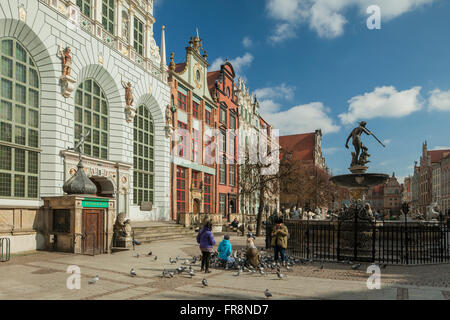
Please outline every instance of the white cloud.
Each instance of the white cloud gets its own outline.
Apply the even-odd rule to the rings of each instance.
[[[334,123],[328,114],[331,111],[320,102],[315,102],[304,105],[295,106],[287,110],[280,111],[280,106],[272,101],[268,103],[265,101],[260,101],[262,117],[276,129],[279,129],[282,135],[291,134],[296,134],[303,132],[313,131],[320,128],[324,134],[333,133],[339,131],[340,127]],[[268,106],[265,105],[266,102]]]
[[[281,105],[277,103],[270,99],[266,100],[264,100],[260,101],[260,107],[261,113],[270,114],[275,113],[279,111],[281,107]]]
[[[352,98],[348,101],[349,105],[348,111],[339,115],[340,120],[344,124],[350,124],[361,119],[370,119],[379,117],[396,118],[406,116],[421,109],[422,105],[420,94],[421,87],[414,87],[408,90],[401,91],[397,91],[395,87],[391,86],[385,86],[383,87],[378,87],[372,92],[366,93]]]
[[[450,149],[450,147],[448,146],[436,146],[431,150],[445,150]]]
[[[285,83],[281,83],[283,84],[273,87],[269,87],[258,89],[254,91],[254,94],[256,94],[257,98],[261,100],[266,99],[282,98],[287,100],[291,100],[292,99],[294,95],[295,87],[287,86]]]
[[[382,142],[386,145],[387,145],[391,143],[391,139],[386,139]]]
[[[253,46],[253,42],[250,37],[247,36],[243,38],[242,43],[245,48],[249,48]]]
[[[321,37],[330,38],[338,37],[344,33],[344,27],[347,21],[344,15],[350,8],[357,8],[364,20],[368,17],[366,10],[370,5],[378,5],[381,10],[381,15],[382,21],[388,21],[424,5],[429,4],[437,0],[266,0],[266,7],[269,16],[280,22],[271,39],[279,42],[291,38],[295,37],[295,29],[301,25],[306,24]]]
[[[247,52],[242,56],[234,58],[229,60],[233,67],[235,72],[238,76],[242,74],[243,69],[251,65],[254,59],[253,55]],[[220,57],[215,60],[214,61],[209,68],[209,70],[213,71],[214,70],[219,70],[221,65],[226,61],[223,57]]]
[[[429,109],[432,110],[446,111],[450,111],[450,90],[448,91],[442,91],[438,89],[435,89],[428,94],[430,94],[429,101]]]

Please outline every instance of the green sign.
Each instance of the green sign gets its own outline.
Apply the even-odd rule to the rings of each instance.
[[[107,208],[109,207],[108,202],[108,200],[104,199],[92,199],[86,198],[86,199],[82,201],[82,207],[87,208]]]

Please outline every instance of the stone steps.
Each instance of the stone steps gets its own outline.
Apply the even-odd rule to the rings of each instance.
[[[190,238],[194,237],[195,235],[194,231],[172,222],[136,222],[132,224],[135,240],[141,243],[145,243],[177,239],[189,237]]]

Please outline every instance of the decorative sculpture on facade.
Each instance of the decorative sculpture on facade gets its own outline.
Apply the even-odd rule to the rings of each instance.
[[[61,59],[62,63],[62,75],[60,79],[62,87],[62,95],[66,98],[70,97],[71,93],[75,90],[75,79],[71,77],[72,60],[72,56],[70,55],[71,51],[70,47],[66,47],[63,51],[62,47],[61,43],[57,55]]]
[[[133,121],[136,114],[136,108],[133,107],[134,99],[132,91],[132,86],[131,82],[127,82],[127,83],[122,80],[122,85],[125,90],[125,96],[126,106],[125,108],[126,120],[129,124]]]

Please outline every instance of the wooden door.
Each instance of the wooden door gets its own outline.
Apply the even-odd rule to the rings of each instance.
[[[103,253],[103,211],[96,209],[84,209],[83,212],[83,232],[84,236],[83,243],[83,254],[99,254]]]
[[[200,212],[200,203],[198,199],[194,199],[193,206],[193,213],[195,214],[199,214]]]

